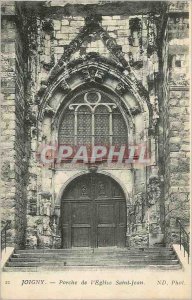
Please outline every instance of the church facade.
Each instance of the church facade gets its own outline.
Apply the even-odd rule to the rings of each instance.
[[[2,137],[2,188],[2,222],[11,221],[8,231],[8,243],[20,249],[29,248],[116,247],[141,247],[177,243],[179,239],[177,217],[189,229],[189,143],[189,23],[188,2],[162,1],[146,1],[142,2],[126,1],[94,1],[77,2],[57,1],[2,2],[2,99],[1,103]],[[134,160],[128,163],[125,157],[119,162],[123,149],[137,149],[133,156]],[[55,156],[44,151],[46,162],[41,160],[44,147],[55,151]],[[96,146],[98,159],[90,159],[89,152]],[[145,154],[148,159],[141,161],[142,149],[146,150]],[[80,153],[74,163],[73,152]],[[112,156],[110,163],[106,157],[110,152]],[[108,150],[102,154],[101,146]],[[83,145],[85,152],[79,151]]]

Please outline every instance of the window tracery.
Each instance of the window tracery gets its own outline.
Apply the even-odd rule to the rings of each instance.
[[[96,145],[103,145],[107,146],[112,145],[126,145],[128,142],[128,135],[127,126],[124,118],[120,110],[117,106],[106,94],[96,90],[89,90],[77,96],[71,104],[66,109],[61,122],[59,130],[59,144],[67,144],[72,146],[76,146],[85,145],[89,147]]]

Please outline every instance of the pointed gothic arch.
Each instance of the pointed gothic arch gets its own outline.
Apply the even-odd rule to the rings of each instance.
[[[139,104],[138,106],[133,108],[132,111],[133,115],[143,111],[148,111],[148,123],[147,127],[151,130],[153,126],[152,122],[153,116],[152,106],[149,100],[149,95],[147,91],[137,79],[127,60],[125,59],[121,47],[116,42],[114,38],[110,37],[107,31],[102,28],[101,23],[101,16],[90,16],[85,19],[85,26],[80,31],[78,35],[73,39],[69,45],[64,47],[64,53],[51,71],[47,81],[44,82],[37,94],[37,101],[39,104],[39,113],[38,120],[41,121],[45,112],[50,110],[53,115],[57,112],[49,106],[49,101],[50,99],[58,89],[62,90],[65,96],[66,96],[77,87],[78,79],[75,85],[76,76],[83,77],[79,85],[88,82],[94,81],[106,85],[106,78],[111,78],[114,80],[114,84],[113,88],[119,95],[123,96],[126,92],[130,92],[138,100]],[[104,43],[109,51],[116,60],[110,60],[100,56],[96,53],[89,53],[83,58],[71,61],[70,59],[72,54],[79,50],[83,42],[87,40],[92,33],[96,33]]]

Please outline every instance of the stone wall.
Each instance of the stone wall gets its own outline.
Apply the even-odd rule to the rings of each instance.
[[[26,217],[26,212],[27,198],[26,194],[28,173],[27,171],[28,165],[28,152],[29,148],[28,141],[28,130],[26,122],[26,101],[25,94],[26,90],[27,52],[27,48],[25,44],[25,34],[23,30],[23,24],[20,20],[20,12],[13,1],[8,3],[2,3],[2,40],[3,44],[2,51],[2,68],[3,72],[2,81],[2,88],[3,98],[1,103],[2,123],[2,157],[3,161],[2,166],[2,190],[3,194],[2,205],[3,209],[2,218],[3,223],[11,219],[11,227],[8,232],[9,239],[9,243],[17,245],[20,248],[24,247],[25,243]]]
[[[15,9],[14,3],[10,1],[9,5],[2,5],[2,12],[8,16],[2,18],[2,33],[1,37],[2,45],[2,56],[1,60],[2,64],[2,77],[1,86],[2,90],[1,109],[1,180],[1,205],[2,209],[1,213],[3,224],[2,222],[2,227],[8,219],[12,221],[11,228],[8,232],[9,241],[14,240],[15,232],[15,193],[16,189],[15,170],[14,159],[16,152],[14,147],[15,137],[15,125],[16,121],[15,112],[15,70],[16,68],[15,63],[16,59],[15,48],[15,38],[16,32],[14,19]]]
[[[165,229],[167,242],[178,242],[179,237],[176,222],[177,216],[181,219],[183,224],[189,225],[189,150],[189,89],[188,50],[189,40],[187,4],[182,5],[178,2],[170,6],[165,37],[164,52],[163,51],[164,63],[164,81],[163,85],[164,111],[164,153],[165,157],[164,164],[164,177],[165,207]],[[188,231],[190,227],[186,227]]]

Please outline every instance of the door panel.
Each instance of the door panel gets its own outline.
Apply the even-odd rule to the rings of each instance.
[[[63,196],[61,207],[62,248],[75,247],[101,247],[114,246],[125,247],[126,228],[126,205],[122,190],[116,182],[107,176],[99,174],[88,174],[82,176],[74,181],[67,187],[67,191]]]
[[[98,227],[98,247],[106,247],[115,246],[115,228],[111,227]]]
[[[91,246],[91,242],[90,237],[91,237],[90,230],[92,226],[91,225],[91,206],[89,202],[87,203],[82,202],[84,203],[80,202],[73,203],[72,206],[72,216],[71,220],[72,232],[72,247],[86,247]]]
[[[90,239],[90,227],[74,227],[73,225],[72,230],[72,247],[87,247],[91,246]]]
[[[62,226],[62,231],[61,229],[62,237],[62,248],[71,248],[71,229],[69,225],[65,226]]]
[[[115,202],[114,204],[112,199],[110,203],[106,203],[102,204],[101,203],[97,204],[97,226],[98,244],[97,242],[98,247],[113,246],[115,246],[115,232],[116,228],[115,213]]]
[[[98,224],[104,224],[109,223],[113,224],[114,222],[114,217],[115,219],[114,213],[115,213],[114,209],[114,205],[113,203],[111,204],[98,204],[97,216],[98,220]]]
[[[78,202],[80,203],[73,203],[72,206],[72,224],[86,224],[90,225],[91,219],[91,208],[89,203],[84,203]]]

